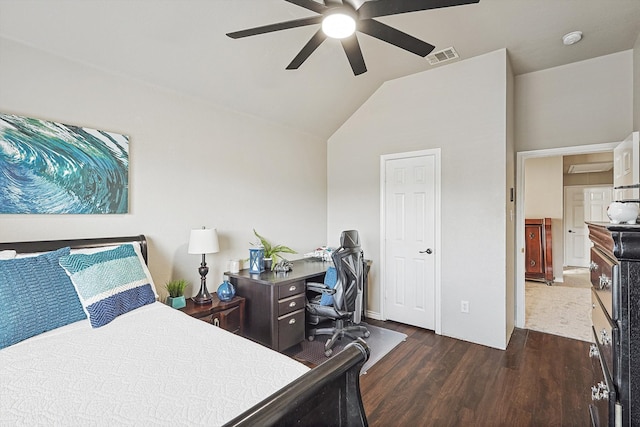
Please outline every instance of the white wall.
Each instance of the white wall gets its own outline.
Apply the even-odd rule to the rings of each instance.
[[[633,53],[633,113],[634,111],[633,130],[636,131],[640,131],[640,34],[639,34],[634,46]]]
[[[563,66],[516,76],[515,80],[516,144],[517,151],[524,151],[621,141],[631,133],[633,125],[633,51],[629,50]]]
[[[507,116],[508,62],[506,50],[495,52],[385,83],[329,140],[328,153],[328,240],[335,245],[342,229],[359,229],[365,257],[373,259],[368,304],[369,311],[379,313],[381,309],[380,278],[380,210],[379,165],[381,155],[435,148],[442,148],[442,334],[499,348],[506,348],[506,264],[507,226],[505,212],[507,193]],[[459,312],[462,299],[470,301],[470,314]]]
[[[171,278],[185,278],[195,284],[194,295],[199,287],[198,267],[200,256],[186,254],[190,229],[204,225],[219,228],[221,252],[207,257],[210,268],[208,284],[211,291],[216,290],[230,258],[247,258],[254,227],[262,234],[277,243],[285,244],[302,253],[326,243],[326,141],[271,123],[203,103],[143,83],[112,75],[0,38],[0,111],[123,133],[130,135],[130,213],[125,215],[0,215],[0,241],[14,241],[146,234],[150,240],[150,268],[155,280],[161,285]]]
[[[563,156],[528,158],[525,163],[525,218],[539,219],[544,218],[552,218],[552,257],[554,277],[559,281],[563,280],[564,247],[563,212]]]

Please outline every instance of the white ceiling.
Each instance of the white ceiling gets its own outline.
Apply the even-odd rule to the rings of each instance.
[[[0,0],[0,36],[120,75],[127,76],[201,99],[212,104],[258,116],[327,139],[384,81],[434,68],[425,59],[363,34],[357,34],[369,72],[357,77],[353,75],[340,43],[335,40],[326,40],[297,71],[284,69],[317,29],[316,25],[234,40],[224,35],[228,32],[308,16],[314,13],[283,0]],[[478,4],[389,16],[379,20],[436,46],[436,51],[453,46],[462,60],[506,47],[516,74],[527,73],[633,48],[640,31],[640,0],[481,0]],[[584,31],[584,39],[574,46],[563,46],[561,35],[574,30]]]

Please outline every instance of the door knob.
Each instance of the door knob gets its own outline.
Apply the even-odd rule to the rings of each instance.
[[[419,253],[423,253],[432,254],[432,249],[429,248],[424,251],[419,251]]]

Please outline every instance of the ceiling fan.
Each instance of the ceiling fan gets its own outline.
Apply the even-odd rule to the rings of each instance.
[[[319,14],[315,16],[293,20],[227,33],[227,36],[235,39],[293,28],[317,24],[323,25],[312,37],[287,67],[288,70],[298,69],[303,63],[327,37],[340,39],[342,45],[354,74],[359,75],[367,71],[363,56],[355,31],[359,31],[423,57],[429,54],[436,47],[410,35],[373,19],[379,17],[418,11],[476,3],[480,0],[326,0],[322,3],[312,0],[284,0]]]

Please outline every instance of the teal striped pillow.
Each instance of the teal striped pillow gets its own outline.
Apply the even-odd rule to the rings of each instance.
[[[70,277],[85,311],[89,317],[92,327],[97,328],[107,324],[120,315],[142,306],[155,302],[156,297],[148,271],[142,264],[132,245],[126,244],[111,250],[90,254],[73,254],[60,257],[59,262]]]

